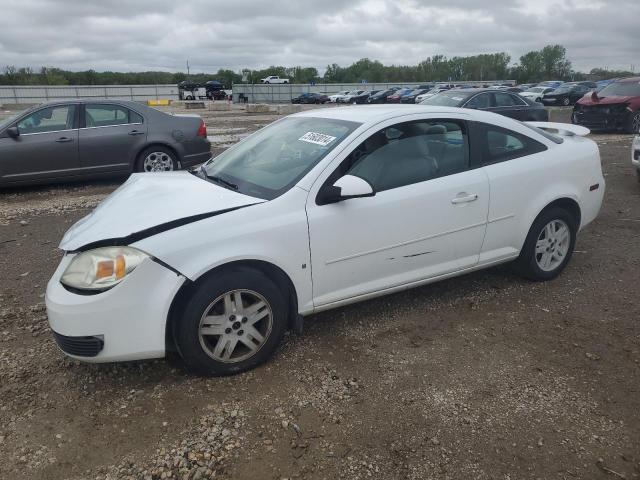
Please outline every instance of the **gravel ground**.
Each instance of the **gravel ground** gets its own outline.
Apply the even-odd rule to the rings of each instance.
[[[232,479],[527,479],[608,479],[640,477],[640,308],[635,290],[640,278],[640,187],[629,164],[630,135],[598,135],[608,188],[600,218],[580,234],[572,262],[560,278],[546,284],[528,283],[500,267],[309,317],[303,336],[288,336],[271,363],[235,377],[207,379],[186,374],[178,358],[107,365],[86,365],[66,359],[55,346],[48,329],[43,302],[45,285],[61,257],[56,247],[64,231],[118,185],[122,180],[0,191],[0,478],[15,479]],[[208,135],[223,137],[216,150],[276,118],[268,115],[211,114]]]

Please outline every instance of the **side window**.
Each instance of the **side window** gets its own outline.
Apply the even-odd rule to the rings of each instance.
[[[520,103],[515,101],[514,97],[512,95],[504,93],[495,93],[495,101],[497,107],[507,107],[516,105],[520,105]]]
[[[21,134],[40,133],[44,133],[72,129],[74,125],[75,109],[76,105],[64,105],[62,106],[55,106],[42,109],[35,112],[20,120],[16,126]]]
[[[485,124],[483,127],[482,140],[484,144],[483,153],[483,163],[488,164],[517,158],[541,152],[547,149],[545,145],[529,137],[510,130]]]
[[[488,108],[491,106],[490,95],[485,93],[483,94],[479,94],[474,97],[467,102],[465,106],[466,108],[481,109]]]
[[[136,112],[129,110],[129,123],[143,123],[143,119],[141,115],[140,115]]]
[[[351,174],[367,180],[377,192],[400,187],[460,172],[468,168],[469,161],[468,138],[465,123],[452,120],[430,120],[424,121],[406,122],[385,128],[373,134],[353,151],[342,164],[338,175]]]
[[[85,127],[98,127],[120,125],[130,123],[129,118],[129,110],[119,105],[105,104],[87,104],[85,107]]]

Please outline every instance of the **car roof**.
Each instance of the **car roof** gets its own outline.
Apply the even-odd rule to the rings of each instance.
[[[302,112],[292,115],[298,117],[309,117],[324,118],[351,121],[366,124],[373,124],[400,116],[414,114],[460,114],[473,117],[486,112],[450,107],[439,107],[410,104],[399,104],[387,105],[383,104],[381,105],[366,105],[355,107],[344,107],[315,109]]]

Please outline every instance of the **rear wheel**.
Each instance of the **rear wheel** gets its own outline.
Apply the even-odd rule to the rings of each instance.
[[[178,169],[177,159],[174,152],[165,147],[159,146],[151,146],[144,150],[139,156],[136,168],[137,172],[156,172],[173,171]]]
[[[179,322],[176,333],[176,344],[185,363],[190,370],[207,375],[226,375],[238,373],[254,368],[267,360],[277,348],[284,334],[287,323],[287,312],[285,299],[274,283],[259,271],[248,268],[238,268],[221,275],[212,276],[201,283],[188,302]]]
[[[568,211],[562,208],[554,207],[544,211],[538,216],[531,227],[519,257],[515,263],[516,268],[519,273],[530,280],[541,281],[553,279],[561,273],[570,259],[575,245],[577,229],[576,221]]]
[[[562,104],[565,106],[569,106],[571,102],[570,100],[571,99],[567,97],[562,100]]]

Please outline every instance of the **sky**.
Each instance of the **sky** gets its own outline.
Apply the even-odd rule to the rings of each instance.
[[[327,64],[346,66],[363,57],[389,64],[413,65],[438,53],[449,57],[506,51],[515,63],[522,54],[549,44],[561,44],[567,48],[567,55],[576,70],[587,71],[594,67],[640,71],[640,0],[325,0],[312,2],[304,0],[189,0],[0,0],[0,67],[6,65],[39,67],[44,65],[72,70],[140,71],[145,70],[185,71],[188,59],[191,72],[215,72],[221,67],[237,71],[244,67],[258,69],[274,65],[316,67],[322,75]]]

